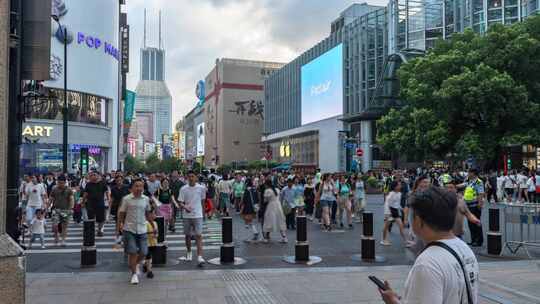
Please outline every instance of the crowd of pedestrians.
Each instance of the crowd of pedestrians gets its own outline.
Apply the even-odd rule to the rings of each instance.
[[[186,262],[193,261],[192,242],[196,247],[196,261],[199,266],[205,263],[203,248],[203,220],[214,217],[238,215],[251,233],[246,242],[272,243],[273,236],[281,243],[288,243],[287,230],[296,230],[296,215],[304,215],[324,232],[355,229],[355,224],[362,222],[362,214],[366,206],[366,195],[369,189],[384,189],[384,223],[380,244],[387,246],[392,245],[389,236],[394,226],[398,227],[403,244],[418,254],[428,245],[414,226],[420,207],[414,205],[415,201],[425,201],[419,197],[428,191],[435,196],[440,190],[456,199],[455,213],[451,229],[452,235],[462,239],[464,232],[464,221],[467,220],[471,237],[470,246],[483,246],[483,233],[481,224],[482,208],[486,202],[536,202],[540,197],[540,176],[535,172],[522,171],[505,174],[493,172],[482,174],[475,170],[466,172],[419,168],[415,170],[392,170],[362,174],[282,172],[238,172],[220,175],[210,172],[203,173],[187,172],[140,174],[113,172],[105,174],[90,172],[84,176],[56,174],[25,176],[20,188],[20,209],[19,216],[22,240],[27,236],[29,241],[21,243],[31,248],[37,240],[43,249],[46,223],[50,221],[56,246],[65,246],[70,220],[78,223],[87,219],[95,219],[97,226],[96,234],[98,238],[103,236],[104,223],[108,220],[115,222],[115,246],[124,248],[129,257],[129,267],[132,274],[131,283],[137,284],[142,270],[152,279],[151,259],[157,243],[156,215],[162,217],[169,233],[176,233],[175,225],[177,220],[182,220],[187,254],[179,259]],[[431,225],[435,230],[444,228]]]

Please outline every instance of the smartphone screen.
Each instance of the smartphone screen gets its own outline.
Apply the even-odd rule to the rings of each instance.
[[[374,276],[369,276],[368,278],[381,289],[384,290],[386,290],[386,287],[384,283],[376,277]]]

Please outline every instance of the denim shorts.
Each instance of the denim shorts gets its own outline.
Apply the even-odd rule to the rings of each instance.
[[[145,256],[147,255],[148,251],[147,234],[136,234],[129,231],[123,231],[124,242],[126,253],[131,254],[137,254]]]
[[[183,224],[184,234],[187,236],[198,236],[202,235],[203,229],[203,218],[184,218],[183,220]]]
[[[321,199],[320,204],[323,209],[325,207],[332,208],[332,207],[335,202],[335,201],[326,200],[322,200]]]

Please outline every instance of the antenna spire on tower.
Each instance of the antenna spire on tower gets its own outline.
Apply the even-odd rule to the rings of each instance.
[[[162,43],[161,28],[161,10],[159,10],[159,49],[161,50]]]
[[[143,44],[143,48],[146,48],[146,7],[144,10],[144,29]]]

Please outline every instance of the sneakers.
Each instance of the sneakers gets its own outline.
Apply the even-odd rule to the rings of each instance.
[[[186,254],[186,256],[182,257],[179,258],[180,261],[192,261],[192,252],[190,251],[189,250]]]
[[[384,240],[380,242],[381,245],[386,246],[391,246],[391,243],[388,241],[384,241]]]
[[[138,275],[136,274],[132,274],[131,281],[129,282],[133,285],[135,285],[139,284],[139,282]]]
[[[203,266],[206,262],[202,256],[198,256],[197,260],[198,264],[199,267]]]
[[[271,241],[267,238],[263,238],[262,242],[266,244],[267,244]]]
[[[46,248],[45,245],[41,245],[41,249],[45,249]]]
[[[288,241],[287,237],[282,237],[282,240],[281,238],[280,243],[284,244],[288,243]]]
[[[146,276],[148,277],[146,278],[153,279],[154,277],[154,275],[152,271],[149,271]]]

